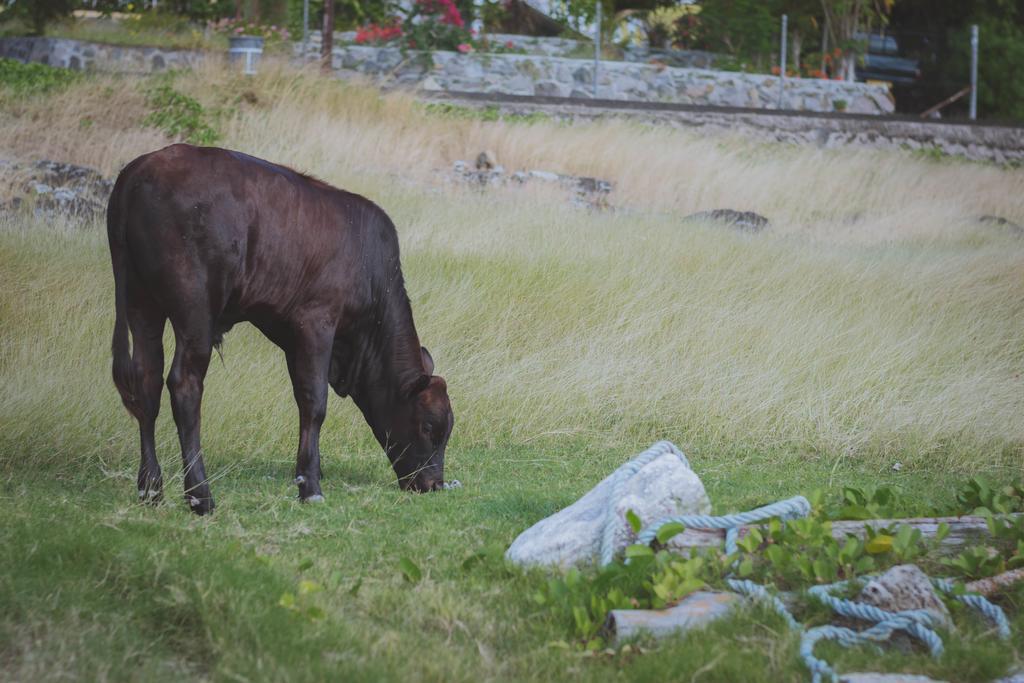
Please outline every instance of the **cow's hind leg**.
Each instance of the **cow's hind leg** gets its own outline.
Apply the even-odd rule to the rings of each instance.
[[[319,434],[326,415],[329,364],[333,342],[334,330],[312,322],[299,328],[294,349],[287,358],[300,420],[300,436],[296,468],[296,482],[301,500],[311,502],[323,500],[320,484],[321,474],[319,443]]]
[[[140,431],[141,455],[138,476],[138,494],[141,502],[156,503],[162,498],[162,476],[155,450],[155,423],[159,412],[163,380],[164,349],[162,339],[166,318],[150,301],[130,301],[127,318],[132,333],[133,349],[133,361],[137,367],[140,395],[136,400],[134,413],[139,423]]]
[[[184,471],[184,486],[185,498],[193,512],[202,515],[213,511],[214,503],[207,480],[200,442],[200,415],[205,375],[208,369],[212,348],[212,336],[209,323],[197,324],[193,321],[178,325],[172,317],[176,341],[175,354],[167,380],[173,413],[177,428],[181,447]]]

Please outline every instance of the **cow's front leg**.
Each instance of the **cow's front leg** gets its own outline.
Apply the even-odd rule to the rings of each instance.
[[[326,415],[328,376],[331,350],[333,345],[333,329],[328,330],[313,324],[300,326],[294,351],[288,355],[288,364],[293,386],[293,390],[299,413],[300,431],[295,480],[299,491],[299,498],[306,502],[323,501],[320,484],[321,472],[319,445],[319,434]]]

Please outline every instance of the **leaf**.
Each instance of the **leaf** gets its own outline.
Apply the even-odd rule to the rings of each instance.
[[[311,568],[314,563],[312,559],[306,558],[299,563],[298,567],[298,571],[301,572],[305,571]]]
[[[418,583],[422,577],[422,573],[419,567],[410,559],[406,557],[402,557],[399,562],[399,568],[407,581],[411,583]]]
[[[871,557],[866,555],[859,558],[854,566],[856,573],[861,574],[875,570],[875,560]]]
[[[316,593],[322,590],[322,587],[316,582],[309,580],[301,580],[298,584],[298,591],[299,595],[306,595]]]
[[[658,529],[656,536],[658,542],[664,545],[672,538],[685,531],[685,526],[678,522],[669,522]]]
[[[634,534],[639,533],[643,526],[643,523],[636,513],[631,509],[626,511],[625,516]]]
[[[625,550],[625,557],[630,559],[637,558],[654,558],[654,551],[648,546],[641,544],[634,544],[629,546]]]
[[[892,549],[894,537],[887,534],[877,534],[867,542],[865,548],[868,553],[874,555],[888,552]]]
[[[950,527],[947,523],[943,522],[938,525],[934,537],[936,544],[941,543],[949,535],[950,531]]]
[[[875,516],[867,507],[859,505],[850,505],[841,509],[838,515],[840,519],[853,520],[869,520],[874,518]]]
[[[745,578],[751,575],[753,572],[754,567],[752,557],[746,557],[740,564],[738,570],[740,577]]]
[[[323,609],[317,606],[311,606],[306,609],[306,614],[308,618],[315,621],[324,619],[326,615]]]
[[[295,609],[295,597],[293,593],[289,592],[284,592],[280,597],[278,604],[282,607],[289,609]]]
[[[357,596],[362,585],[363,579],[360,577],[348,591],[349,595],[353,596]]]

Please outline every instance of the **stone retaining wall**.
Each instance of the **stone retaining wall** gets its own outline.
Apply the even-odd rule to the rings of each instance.
[[[196,65],[204,58],[204,54],[196,51],[166,49],[151,47],[127,47],[85,42],[67,39],[40,37],[12,37],[0,39],[0,57],[12,58],[25,62],[36,62],[76,70],[85,70],[144,73],[174,68],[184,68]]]
[[[714,136],[739,134],[765,142],[778,142],[832,148],[849,146],[885,149],[902,149],[927,153],[937,153],[1000,164],[1024,162],[1024,127],[951,123],[919,120],[806,114],[790,115],[776,113],[712,111],[696,108],[652,108],[613,106],[609,104],[544,100],[496,96],[492,98],[437,92],[420,95],[426,101],[445,102],[466,107],[496,109],[502,115],[524,115],[543,113],[557,120],[568,122],[619,118],[656,125],[687,129],[700,129],[703,134]]]
[[[401,84],[425,90],[589,98],[593,97],[594,66],[593,61],[541,55],[434,52],[403,52],[397,48],[339,45],[334,49],[333,63],[335,70],[359,72],[385,83]],[[771,76],[628,62],[601,62],[597,87],[597,98],[765,109],[779,109],[780,78]],[[121,47],[55,38],[1,38],[0,56],[74,69],[105,71],[144,72],[193,66],[205,58],[202,52],[144,47]],[[894,104],[885,86],[812,79],[786,79],[782,100],[782,109],[822,112],[841,110],[865,114],[891,114]],[[310,41],[306,59],[318,59],[319,41]],[[302,44],[295,44],[295,57],[302,57]]]
[[[844,111],[863,114],[888,114],[894,112],[894,104],[886,86],[815,79],[786,79],[780,108],[779,103],[780,79],[774,76],[625,62],[603,61],[600,65],[596,97],[600,99],[624,100],[765,109],[783,109],[820,112]],[[592,61],[538,55],[437,52],[426,54],[389,47],[339,45],[333,50],[333,65],[336,70],[355,71],[386,82],[418,86],[425,90],[584,98],[593,98],[594,65]],[[318,58],[319,46],[311,42],[306,56],[310,61]],[[296,54],[301,56],[301,45],[296,45]]]

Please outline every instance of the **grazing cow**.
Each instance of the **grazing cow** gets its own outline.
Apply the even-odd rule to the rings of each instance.
[[[166,380],[183,457],[185,497],[194,512],[204,515],[214,509],[200,448],[200,403],[212,349],[235,323],[248,320],[285,353],[299,414],[300,432],[295,479],[301,501],[322,501],[319,432],[325,417],[328,383],[340,396],[351,396],[386,453],[403,489],[426,491],[442,488],[444,454],[454,421],[444,379],[433,374],[433,359],[418,339],[402,275],[396,229],[384,211],[370,201],[287,168],[234,151],[178,144],[134,159],[119,174],[108,205],[108,236],[114,275],[116,316],[112,345],[113,378],[127,409],[139,421],[141,446],[138,492],[143,501],[156,501],[162,494],[162,475],[155,453],[154,432],[163,382],[163,330],[169,318],[175,337],[175,354]]]

